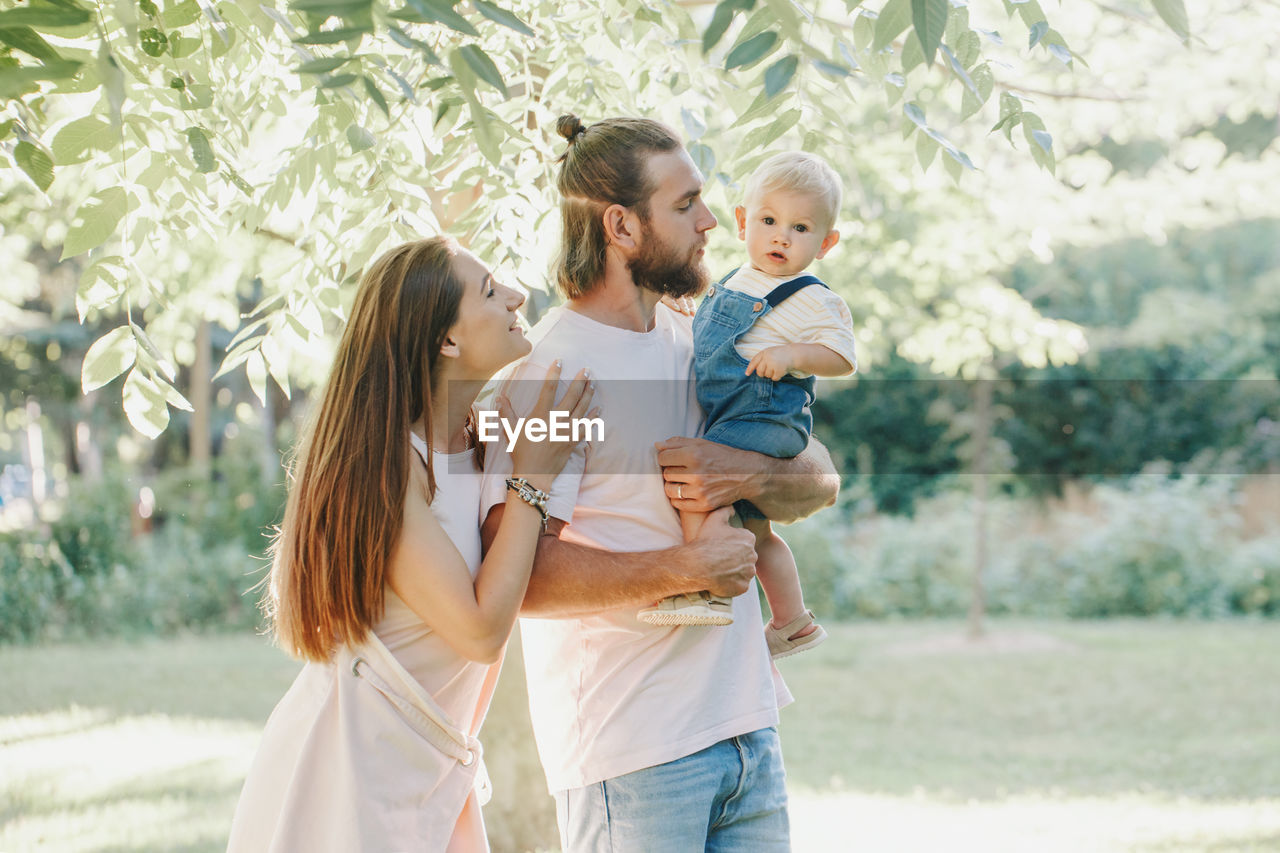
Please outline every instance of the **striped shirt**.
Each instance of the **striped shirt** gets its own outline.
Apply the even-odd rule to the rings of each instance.
[[[761,351],[770,347],[793,343],[811,343],[822,344],[840,355],[856,370],[857,364],[851,314],[844,300],[828,288],[815,285],[801,289],[758,320],[738,340],[734,348],[743,358],[749,360]],[[746,295],[761,298],[783,283],[798,276],[773,276],[744,264],[723,286]],[[802,379],[810,374],[792,369],[789,374]]]

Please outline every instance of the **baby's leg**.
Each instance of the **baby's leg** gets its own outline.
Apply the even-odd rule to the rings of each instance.
[[[778,628],[798,618],[806,612],[797,568],[793,555],[783,539],[773,532],[768,519],[751,518],[744,521],[744,526],[756,536],[757,563],[756,567],[758,579],[768,601],[771,613],[770,627]],[[794,639],[805,636],[817,629],[816,623],[809,623],[787,639]]]
[[[678,511],[682,530],[683,540],[687,543],[695,539],[708,514],[699,512]]]
[[[681,625],[727,625],[733,622],[731,599],[712,595],[705,591],[673,596],[641,610],[637,615],[640,620],[650,624],[666,626]],[[684,542],[693,541],[708,515],[703,513],[679,511]]]

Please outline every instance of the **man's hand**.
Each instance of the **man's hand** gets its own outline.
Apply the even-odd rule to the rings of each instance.
[[[749,484],[758,469],[746,463],[750,457],[759,455],[701,439],[675,437],[656,444],[658,464],[662,467],[666,494],[676,510],[706,513],[744,498],[749,499]]]
[[[684,546],[691,556],[690,562],[697,573],[693,576],[705,582],[700,586],[716,596],[735,597],[746,592],[752,579],[755,575],[757,558],[754,535],[746,529],[732,527],[729,523],[731,507],[723,507],[708,515],[695,538]]]
[[[834,503],[839,490],[839,477],[825,447],[812,437],[801,455],[791,458],[776,458],[752,451],[735,449],[702,439],[675,437],[656,444],[658,462],[662,469],[665,491],[674,508],[682,511],[705,512],[743,500],[750,501],[771,520],[787,523],[800,519]]]
[[[766,348],[752,357],[745,371],[745,375],[749,376],[753,374],[775,381],[782,379],[795,365],[795,354],[793,346],[785,344]]]

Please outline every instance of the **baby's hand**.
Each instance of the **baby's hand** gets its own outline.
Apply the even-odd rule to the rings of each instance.
[[[792,349],[789,345],[780,345],[767,348],[753,356],[748,365],[745,372],[748,376],[754,374],[776,381],[784,377],[794,365]]]

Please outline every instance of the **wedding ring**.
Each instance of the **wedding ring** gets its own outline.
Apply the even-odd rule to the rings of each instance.
[[[678,484],[677,489],[677,498],[683,501],[683,484]]]

